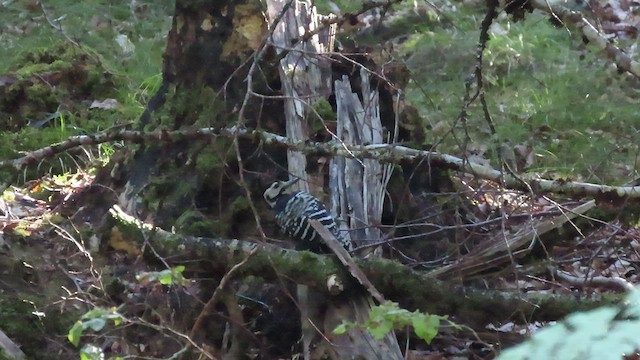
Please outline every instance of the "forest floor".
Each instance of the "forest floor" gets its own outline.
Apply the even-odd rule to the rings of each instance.
[[[461,120],[466,80],[474,68],[482,8],[476,4],[435,3],[440,8],[400,9],[380,28],[362,32],[358,40],[363,45],[384,44],[381,57],[407,66],[406,104],[416,109],[416,115],[400,125],[409,131],[422,134],[422,146],[497,167],[499,151],[514,155],[514,170],[547,178],[583,181],[612,185],[635,184],[639,176],[640,153],[639,80],[619,71],[602,55],[583,43],[580,34],[561,24],[556,26],[538,12],[517,23],[503,16],[495,23],[485,57],[486,97],[496,133],[492,133],[479,105],[470,106],[466,120]],[[124,2],[53,0],[49,2],[4,2],[0,9],[0,160],[10,159],[78,134],[89,134],[115,127],[124,127],[136,121],[160,83],[162,55],[173,9],[169,4],[145,4],[132,8]],[[106,269],[129,275],[131,292],[148,284],[136,283],[135,275],[152,271],[135,260],[135,250],[112,242],[108,255],[99,255],[102,246],[96,230],[102,214],[87,213],[83,206],[92,186],[97,169],[109,162],[109,157],[125,145],[120,142],[82,149],[51,161],[45,161],[18,174],[11,170],[2,169],[2,183],[12,183],[0,200],[2,234],[0,248],[0,328],[32,358],[71,359],[79,355],[67,338],[76,321],[91,308],[113,308],[115,300],[92,295],[111,285]],[[640,225],[637,204],[600,204],[585,217],[564,223],[541,236],[543,246],[536,246],[521,263],[482,274],[476,282],[495,290],[517,290],[522,293],[561,294],[589,297],[625,291],[628,284],[638,284],[640,257]],[[533,218],[558,216],[559,202],[572,208],[581,202],[564,197],[533,197],[501,188],[496,184],[455,175],[455,183],[475,195],[464,200],[469,221],[489,223],[469,246],[482,248],[482,239],[533,227]],[[638,54],[634,14],[601,6],[590,11],[601,28],[633,57]],[[475,339],[442,337],[420,354],[425,359],[468,351]],[[122,341],[116,337],[106,342],[113,353],[145,353],[144,346],[160,348],[164,335],[158,334],[150,338]],[[538,322],[521,324],[498,319],[485,327],[489,331],[520,335],[532,333],[547,323]],[[116,323],[118,319],[102,314],[96,317]],[[554,270],[547,268],[553,258]],[[504,221],[491,223],[497,216]]]

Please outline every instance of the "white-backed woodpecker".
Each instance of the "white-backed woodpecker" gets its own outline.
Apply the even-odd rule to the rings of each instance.
[[[346,250],[351,251],[353,247],[350,239],[342,234],[339,230],[334,218],[326,209],[322,202],[312,195],[306,192],[300,191],[294,192],[289,188],[300,179],[297,178],[287,181],[275,181],[264,193],[264,198],[269,205],[275,212],[276,222],[282,230],[296,241],[297,248],[303,250],[308,250],[316,252],[327,252],[328,250],[322,239],[309,222],[310,219],[317,220],[330,231],[343,246]]]

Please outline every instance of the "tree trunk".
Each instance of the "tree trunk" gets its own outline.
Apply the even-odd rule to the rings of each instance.
[[[254,0],[216,1],[191,1],[177,0],[172,27],[168,35],[164,58],[162,84],[142,115],[139,126],[140,130],[161,129],[171,130],[200,127],[226,127],[235,121],[233,113],[240,105],[246,92],[244,81],[247,71],[241,64],[259,45],[266,31],[260,3]],[[226,168],[234,169],[237,165],[234,154],[229,152],[232,140],[222,139],[210,144],[194,144],[188,140],[164,146],[153,143],[145,143],[137,150],[126,155],[124,170],[120,174],[124,187],[119,204],[129,212],[149,220],[165,228],[176,226],[186,230],[193,224],[193,220],[204,217],[197,209],[206,208],[212,205],[214,199],[198,197],[204,193],[213,195],[219,189],[217,185]],[[226,204],[234,201],[231,196],[216,199]],[[238,32],[243,26],[253,31]],[[225,193],[235,195],[228,187]],[[223,235],[227,229],[220,229]]]
[[[245,99],[248,68],[245,63],[263,42],[267,30],[263,9],[257,0],[199,1],[177,0],[171,29],[168,34],[163,66],[162,83],[140,118],[139,130],[182,130],[206,127],[225,128],[238,123],[238,109]],[[249,141],[240,144],[238,154],[234,150],[234,139],[222,138],[209,141],[182,140],[166,144],[150,142],[143,143],[136,149],[130,148],[113,161],[113,168],[108,170],[109,186],[119,193],[118,204],[128,213],[164,229],[172,229],[177,233],[201,236],[252,236],[256,234],[255,222],[239,184],[239,159],[255,152],[255,146]],[[223,322],[217,319],[214,324],[194,334],[194,343],[210,346],[223,357],[244,358],[248,349],[240,345],[247,339],[239,336],[245,330],[241,309],[236,303],[237,299],[226,296],[223,308],[231,320],[227,324],[231,329],[231,345],[225,349],[222,334],[206,331]],[[201,282],[202,290],[185,301],[191,305],[179,310],[185,328],[178,331],[187,331],[198,314],[199,306],[215,288],[215,282],[221,274],[206,274],[212,280]],[[246,118],[257,118],[256,100],[247,104]],[[256,128],[255,121],[246,125]]]
[[[332,94],[332,70],[330,57],[321,54],[333,49],[334,26],[321,27],[322,17],[316,14],[315,8],[304,2],[273,0],[267,2],[267,16],[274,26],[267,41],[281,57],[278,69],[283,98],[276,101],[253,96],[245,97],[248,91],[273,89],[274,74],[261,56],[274,58],[262,46],[267,28],[260,2],[253,0],[240,0],[227,2],[178,0],[164,58],[162,84],[143,114],[139,126],[141,130],[169,130],[205,127],[221,128],[236,124],[252,127],[285,128],[289,140],[309,140],[309,116],[316,101],[325,100]],[[236,139],[240,144],[236,149],[232,139],[217,138],[212,143],[181,141],[166,147],[153,143],[144,143],[135,151],[130,150],[110,172],[114,179],[113,187],[120,185],[119,205],[124,211],[159,227],[187,235],[197,235],[245,238],[258,235],[253,219],[269,220],[260,211],[265,208],[260,195],[266,186],[262,179],[271,177],[273,165],[261,159],[251,160],[256,146],[250,141]],[[312,357],[332,356],[337,359],[357,357],[387,359],[402,358],[396,339],[392,335],[378,342],[365,330],[354,330],[344,336],[333,336],[330,331],[344,319],[365,322],[372,301],[366,293],[356,291],[353,298],[337,299],[301,289],[302,312],[306,331],[304,352],[305,358],[311,358],[311,338],[321,339]],[[383,185],[381,167],[373,160],[367,160],[365,166],[346,174],[360,185],[341,188],[336,201],[355,211],[339,213],[343,229],[349,221],[351,226],[366,226],[379,222]],[[365,101],[366,115],[358,113],[347,126],[351,128],[365,126],[357,141],[344,139],[349,143],[380,142],[382,135],[376,102],[377,95],[367,87]],[[307,155],[297,151],[287,151],[288,172],[302,179],[299,189],[318,194],[324,186],[324,175],[321,170],[309,176]],[[356,95],[342,84],[339,103],[352,115],[355,108],[363,109]],[[253,61],[259,61],[265,83],[253,84],[247,89],[247,79],[255,75],[244,61],[253,55]],[[357,235],[361,239],[380,239],[375,228],[370,227]],[[239,172],[243,168],[252,170],[248,184]],[[261,205],[249,207],[242,204],[259,199]],[[357,191],[357,198],[345,196],[352,189]],[[346,169],[333,168],[332,178]],[[367,196],[373,186],[377,198]],[[278,160],[278,154],[272,153],[270,158]],[[249,192],[257,195],[246,198]]]
[[[332,50],[335,29],[331,27],[318,28],[318,24],[330,18],[317,15],[314,7],[304,2],[293,1],[291,8],[287,9],[274,31],[273,43],[279,53],[286,54],[280,64],[280,74],[285,96],[285,113],[288,140],[304,141],[309,139],[309,115],[315,116],[311,108],[319,100],[331,96],[331,62],[327,52]],[[367,320],[372,300],[365,292],[355,292],[351,298],[326,298],[304,286],[298,286],[298,294],[302,315],[303,343],[303,354],[305,359],[322,358],[328,355],[338,359],[352,358],[381,359],[403,359],[395,335],[391,334],[382,341],[377,340],[365,329],[352,329],[342,335],[332,335],[332,330],[344,320],[362,323]],[[382,166],[374,160],[366,160],[366,166],[360,160],[340,159],[332,160],[330,179],[333,214],[340,223],[345,224],[344,220],[351,219],[350,224],[361,235],[360,239],[380,240],[380,235],[376,228],[367,225],[380,222],[384,185],[382,181]],[[347,76],[335,83],[335,94],[338,112],[336,140],[347,144],[378,143],[382,142],[382,126],[380,122],[376,91],[370,91],[367,71],[360,72],[365,102],[364,108],[356,94],[352,93]],[[288,151],[288,168],[291,175],[301,178],[299,190],[309,191],[309,183],[316,184],[314,190],[323,188],[323,176],[310,177],[307,173],[307,158],[302,152]],[[273,0],[268,2],[270,22],[276,21],[283,10],[284,0]],[[306,40],[301,40],[308,34],[321,30]],[[324,330],[322,334],[318,334],[318,329]]]

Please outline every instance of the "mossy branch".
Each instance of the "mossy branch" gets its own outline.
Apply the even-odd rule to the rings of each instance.
[[[107,142],[124,140],[136,143],[161,141],[172,142],[188,139],[199,139],[210,140],[220,136],[231,137],[238,136],[239,138],[252,140],[272,146],[280,146],[286,149],[300,151],[310,154],[367,159],[375,159],[383,163],[397,163],[401,161],[429,161],[432,166],[473,174],[477,177],[502,183],[509,188],[529,191],[529,187],[538,193],[558,193],[578,197],[588,196],[615,202],[629,198],[640,198],[640,186],[612,186],[562,180],[542,179],[529,175],[514,176],[484,165],[468,161],[458,157],[433,151],[420,150],[392,144],[378,144],[350,146],[334,142],[325,143],[302,141],[293,142],[282,136],[257,130],[240,129],[234,127],[221,129],[213,128],[205,128],[189,130],[168,131],[162,130],[150,132],[127,130],[100,133],[93,135],[82,135],[69,137],[66,141],[33,151],[18,159],[0,161],[0,167],[11,167],[19,170],[27,166],[75,147],[85,145],[94,145]]]
[[[245,261],[244,265],[237,271],[236,276],[255,275],[267,280],[288,279],[299,284],[304,284],[327,294],[332,293],[326,286],[327,279],[336,275],[345,283],[357,287],[349,274],[333,256],[315,254],[310,252],[285,249],[269,244],[259,244],[245,241],[216,238],[205,238],[185,236],[168,232],[144,223],[128,215],[115,206],[110,211],[110,216],[106,222],[103,241],[109,243],[112,235],[121,238],[140,248],[146,246],[155,250],[149,252],[151,256],[160,256],[170,265],[184,264],[188,271],[206,271],[224,274],[236,264]],[[516,319],[541,320],[558,319],[574,311],[590,309],[603,304],[603,300],[577,300],[573,297],[551,297],[540,295],[519,296],[515,294],[490,291],[477,291],[435,279],[427,273],[415,271],[396,261],[378,258],[354,259],[358,265],[375,286],[390,300],[398,302],[405,308],[418,309],[434,314],[445,314],[458,317],[470,325],[483,326],[497,317],[504,318],[504,314],[514,314]],[[247,259],[249,252],[254,254]]]

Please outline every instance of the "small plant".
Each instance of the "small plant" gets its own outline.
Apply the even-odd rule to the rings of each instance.
[[[119,313],[115,307],[107,308],[96,307],[83,315],[73,326],[69,331],[67,336],[69,341],[78,348],[81,339],[86,330],[92,330],[96,332],[102,331],[111,320],[116,327],[128,320],[123,315]],[[158,282],[163,285],[173,285],[184,286],[188,284],[189,280],[184,278],[183,273],[186,267],[182,266],[177,267],[155,272],[144,272],[136,276],[137,280],[142,284],[146,285],[152,282]],[[80,360],[101,360],[105,359],[105,355],[102,349],[94,344],[88,343],[83,346],[80,350]],[[110,358],[117,360],[122,359],[122,357]]]
[[[109,162],[111,158],[115,153],[118,147],[123,147],[122,142],[118,143],[103,143],[98,145],[98,159],[102,165],[102,166],[106,166]]]
[[[110,320],[116,326],[120,325],[125,318],[113,308],[108,309],[96,307],[83,315],[73,326],[69,331],[68,335],[68,339],[73,345],[77,347],[85,330],[90,329],[97,332],[102,330]],[[80,351],[80,360],[91,360],[104,359],[105,357],[102,349],[92,344],[85,344]]]
[[[148,272],[144,272],[136,275],[136,280],[143,284],[156,281],[163,285],[173,285],[186,286],[189,284],[189,280],[184,277],[183,274],[186,266],[176,266],[176,267],[160,271]]]
[[[422,313],[418,311],[411,312],[405,309],[400,308],[397,303],[392,302],[388,302],[381,305],[376,306],[371,309],[369,315],[369,319],[363,324],[357,324],[349,322],[344,322],[332,331],[336,334],[342,334],[351,328],[363,328],[368,330],[376,339],[380,340],[391,331],[395,329],[401,329],[408,326],[412,326],[416,335],[429,344],[438,333],[441,321],[446,321],[455,326],[446,317]]]

